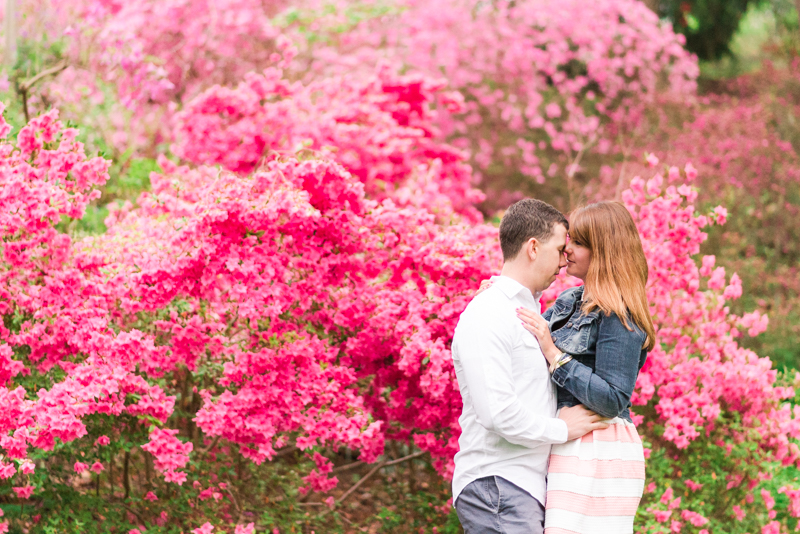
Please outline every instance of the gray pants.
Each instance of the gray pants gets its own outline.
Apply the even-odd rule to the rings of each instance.
[[[499,476],[490,476],[473,481],[462,490],[455,503],[457,514],[466,534],[543,534],[545,510],[541,503],[524,490]]]

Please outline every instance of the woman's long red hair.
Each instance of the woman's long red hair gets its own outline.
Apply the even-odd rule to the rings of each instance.
[[[586,293],[583,309],[588,312],[598,307],[605,314],[615,313],[630,331],[629,318],[647,334],[643,349],[652,350],[655,345],[655,331],[646,296],[646,285],[648,277],[648,267],[639,234],[632,216],[623,204],[615,201],[603,201],[576,209],[570,216],[570,240],[589,249],[593,253],[585,281]]]

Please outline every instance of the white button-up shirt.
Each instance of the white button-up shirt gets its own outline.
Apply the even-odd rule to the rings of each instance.
[[[462,430],[452,483],[454,503],[463,489],[472,481],[487,476],[500,476],[528,492],[541,503],[545,503],[547,466],[551,444],[567,442],[568,432],[566,423],[556,417],[556,402],[555,385],[551,382],[547,362],[535,337],[523,328],[514,310],[519,307],[539,311],[538,293],[535,298],[531,291],[509,277],[498,276],[491,287],[473,299],[461,315],[454,334],[452,349],[455,370],[463,402],[463,410],[459,422]]]

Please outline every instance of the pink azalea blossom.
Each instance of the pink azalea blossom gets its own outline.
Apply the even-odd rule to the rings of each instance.
[[[243,524],[237,525],[235,528],[234,534],[254,534],[255,530],[255,523],[250,523],[245,525]]]
[[[32,495],[35,488],[30,485],[20,487],[12,487],[13,490],[20,499],[28,499]]]
[[[202,526],[192,530],[192,534],[211,534],[214,529],[214,528],[210,523],[206,522],[206,523],[202,525]]]
[[[698,513],[688,510],[683,510],[681,513],[681,517],[685,520],[689,521],[693,526],[702,526],[708,523],[709,520]]]
[[[20,471],[24,474],[30,474],[34,472],[35,470],[35,465],[32,461],[28,460],[25,460],[20,466]]]
[[[697,491],[697,490],[702,488],[704,484],[701,484],[697,483],[690,479],[686,479],[685,482],[687,486],[688,487],[693,491]]]

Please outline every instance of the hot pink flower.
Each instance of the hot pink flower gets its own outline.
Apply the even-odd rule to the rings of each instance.
[[[17,495],[20,499],[29,499],[32,494],[35,488],[30,485],[22,487],[12,487],[13,490]]]
[[[746,513],[740,506],[736,505],[735,504],[732,508],[733,511],[735,516],[738,521],[742,521],[746,515]]]
[[[686,479],[685,482],[687,486],[688,487],[693,491],[695,491],[702,488],[704,484],[701,484],[697,483],[690,479]]]
[[[688,510],[682,510],[681,517],[685,520],[689,521],[693,526],[702,526],[708,523],[709,520],[698,513]]]
[[[178,431],[169,429],[154,429],[150,435],[150,442],[141,448],[153,454],[155,462],[155,468],[164,473],[167,481],[174,482],[180,485],[187,479],[185,473],[178,471],[188,463],[189,459],[189,454],[193,448],[192,442],[183,443],[175,437]]]
[[[6,464],[0,461],[0,478],[5,479],[12,477],[17,471],[16,467],[11,463]]]

